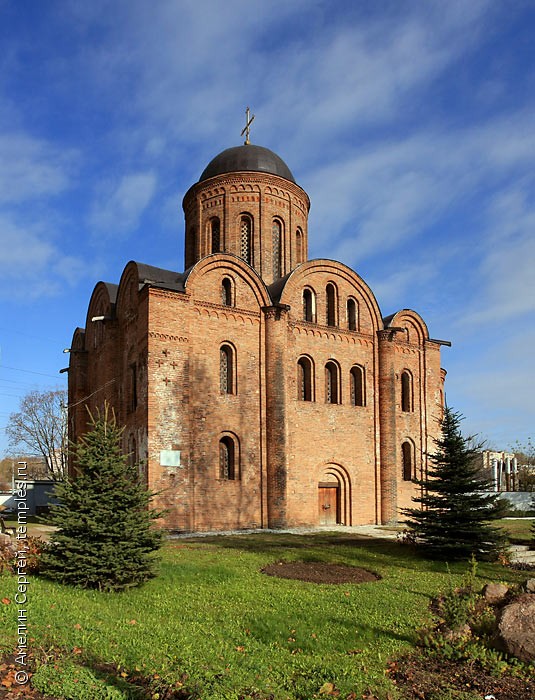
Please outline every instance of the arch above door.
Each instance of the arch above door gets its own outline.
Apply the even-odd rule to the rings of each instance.
[[[339,465],[332,463],[324,466],[320,473],[318,484],[318,525],[331,526],[341,524],[348,525],[352,524],[351,506],[350,481],[349,476],[344,468]]]

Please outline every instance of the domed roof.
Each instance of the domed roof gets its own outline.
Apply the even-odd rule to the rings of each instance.
[[[240,146],[228,148],[213,158],[201,174],[199,182],[221,174],[246,171],[263,172],[276,175],[295,183],[295,180],[289,168],[279,156],[269,149],[260,146],[249,144],[245,144]]]

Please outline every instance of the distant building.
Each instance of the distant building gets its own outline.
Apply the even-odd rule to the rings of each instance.
[[[98,282],[90,300],[85,327],[76,329],[72,342],[69,371],[69,432],[74,441],[87,430],[87,407],[93,410],[109,401],[124,429],[124,449],[140,465],[149,488],[157,493],[157,506],[166,509],[165,527],[186,531],[315,525],[385,523],[396,521],[400,508],[410,506],[417,489],[410,479],[424,475],[443,412],[445,371],[440,366],[441,341],[431,338],[423,318],[406,308],[383,318],[372,290],[357,273],[339,261],[308,259],[308,225],[309,199],[281,158],[270,150],[247,143],[224,151],[213,159],[184,197],[185,229],[185,272],[177,272],[130,261],[125,267],[119,285]]]
[[[518,466],[517,459],[513,453],[501,451],[484,450],[479,457],[481,466],[487,476],[492,482],[493,486],[493,490],[498,492],[505,491],[514,491],[518,490]]]
[[[56,483],[48,479],[36,479],[30,478],[25,480],[26,488],[24,501],[26,506],[23,511],[28,515],[39,515],[48,512],[50,506],[58,502],[54,496],[54,490]],[[0,511],[6,509],[10,512],[17,512],[18,506],[17,493],[10,490],[0,492]]]

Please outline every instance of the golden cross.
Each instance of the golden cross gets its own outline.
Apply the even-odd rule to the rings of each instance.
[[[242,137],[245,133],[246,139],[245,137],[244,145],[249,145],[250,143],[249,137],[250,133],[250,127],[255,117],[255,115],[250,116],[250,110],[248,106],[246,109],[246,124],[244,128],[241,133]]]

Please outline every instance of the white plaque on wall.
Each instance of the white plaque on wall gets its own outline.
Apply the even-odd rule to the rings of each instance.
[[[161,450],[160,453],[160,466],[167,467],[180,467],[181,463],[180,458],[181,452],[177,450]]]

